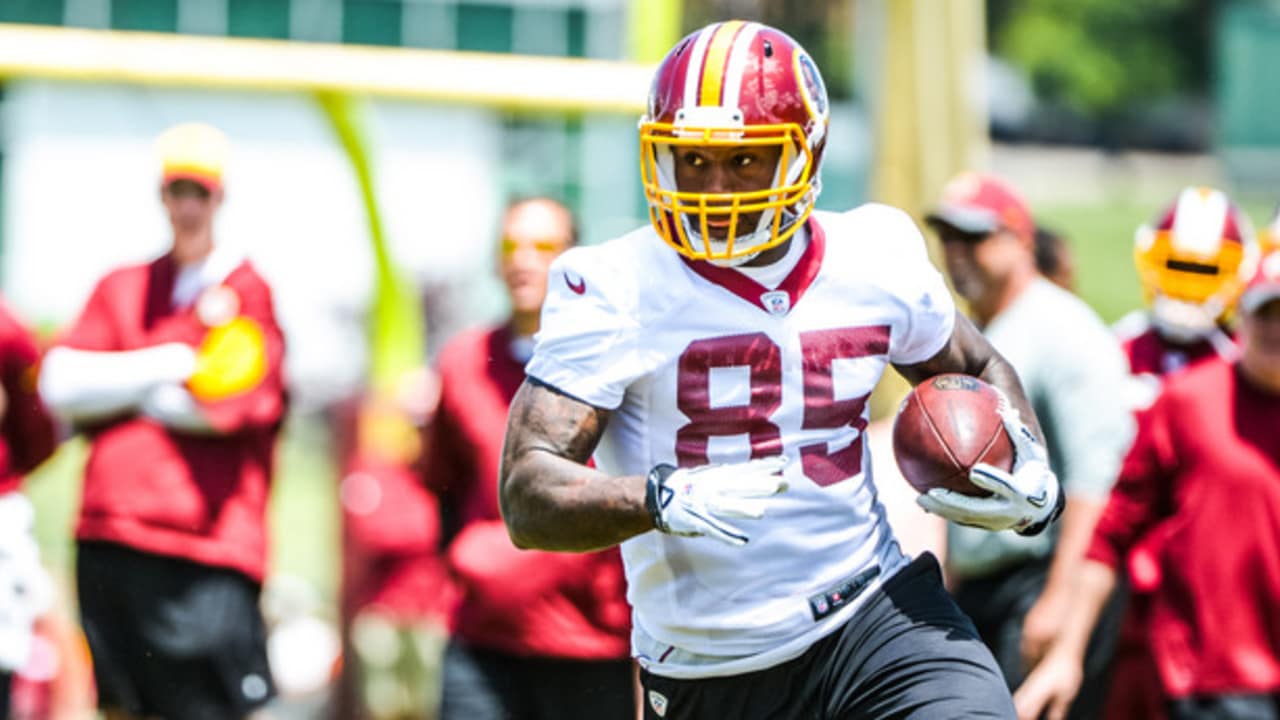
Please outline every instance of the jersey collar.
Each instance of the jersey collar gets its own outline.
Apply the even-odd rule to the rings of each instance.
[[[816,277],[821,266],[825,251],[825,232],[815,218],[811,217],[806,222],[809,235],[809,243],[793,269],[775,290],[771,290],[745,275],[731,268],[717,266],[704,261],[693,260],[681,256],[681,260],[694,272],[709,282],[725,289],[747,302],[773,315],[785,315],[795,306]]]

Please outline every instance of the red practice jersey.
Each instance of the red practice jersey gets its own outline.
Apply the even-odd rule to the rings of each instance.
[[[1087,557],[1115,567],[1139,538],[1156,553],[1163,577],[1150,595],[1149,638],[1166,694],[1172,697],[1229,693],[1273,693],[1280,689],[1280,629],[1274,621],[1280,612],[1280,487],[1280,396],[1268,394],[1247,383],[1233,364],[1214,359],[1169,378],[1158,401],[1140,415],[1137,437],[1096,529]]]
[[[15,490],[20,486],[23,476],[52,454],[56,446],[56,434],[52,418],[45,408],[37,391],[39,349],[32,334],[18,319],[6,303],[0,301],[0,380],[4,393],[4,408],[0,415],[0,495]]]
[[[91,443],[76,538],[112,542],[143,551],[236,570],[261,582],[266,564],[265,511],[278,436],[286,404],[282,367],[284,340],[274,315],[270,289],[247,260],[235,268],[219,286],[234,293],[240,315],[254,320],[263,329],[267,371],[256,387],[216,402],[202,404],[203,411],[221,435],[203,436],[172,431],[151,419],[136,415],[122,416],[85,429]],[[73,349],[92,351],[129,351],[168,342],[182,342],[198,348],[209,328],[199,319],[195,307],[173,308],[171,299],[178,266],[168,254],[148,264],[125,267],[103,277],[62,344]]]
[[[618,549],[586,554],[518,550],[512,545],[500,514],[498,498],[499,467],[509,404],[524,377],[524,364],[512,355],[512,337],[506,327],[463,333],[443,348],[438,361],[442,393],[424,472],[430,487],[438,494],[453,536],[446,553],[462,597],[454,617],[455,634],[468,643],[516,655],[589,659],[622,658],[629,654],[630,611],[625,599],[625,583]]]

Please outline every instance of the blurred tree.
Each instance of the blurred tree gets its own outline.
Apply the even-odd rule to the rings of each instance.
[[[1205,0],[988,0],[988,29],[991,51],[1027,73],[1039,98],[1049,104],[1060,105],[1090,120],[1100,121],[1103,135],[1123,130],[1118,121],[1143,111],[1143,107],[1172,97],[1206,97],[1211,77],[1211,42],[1215,2]]]
[[[852,0],[831,0],[827,3],[810,0],[684,0],[683,35],[713,22],[731,19],[753,20],[779,28],[795,39],[812,54],[833,99],[847,99],[853,91],[852,70]]]

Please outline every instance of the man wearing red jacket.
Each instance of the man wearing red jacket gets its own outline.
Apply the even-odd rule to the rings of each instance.
[[[34,514],[31,504],[21,492],[23,477],[52,454],[56,446],[54,424],[35,390],[39,353],[35,339],[6,304],[0,300],[0,720],[9,718],[11,675],[27,662],[32,645],[34,620],[47,608],[50,586],[39,562],[37,547],[31,533]]]
[[[269,700],[274,691],[265,651],[265,628],[257,604],[266,564],[265,510],[278,435],[286,403],[282,370],[284,339],[275,319],[270,290],[251,264],[230,245],[214,242],[213,220],[223,198],[222,173],[228,147],[223,133],[207,125],[189,124],[172,128],[159,138],[163,169],[161,197],[173,230],[171,250],[153,262],[116,269],[100,280],[70,331],[45,357],[39,388],[48,405],[86,435],[90,444],[78,525],[77,579],[82,620],[93,658],[100,705],[110,717],[149,716],[190,719],[243,717]]]
[[[1161,581],[1150,596],[1149,637],[1170,719],[1231,718],[1258,720],[1280,717],[1280,634],[1274,620],[1280,616],[1280,406],[1280,251],[1263,258],[1256,275],[1239,299],[1239,361],[1208,361],[1168,379],[1157,401],[1139,416],[1139,432],[1096,531],[1077,585],[1076,604],[1064,630],[1046,657],[1015,695],[1020,717],[1035,718],[1047,706],[1050,718],[1060,718],[1079,688],[1083,642],[1116,581],[1124,555],[1143,535],[1159,537]]]
[[[438,359],[442,393],[425,470],[428,483],[442,500],[448,562],[463,596],[453,619],[454,633],[444,663],[442,720],[510,719],[519,720],[622,718],[635,716],[633,670],[629,655],[629,614],[620,557],[616,549],[584,555],[516,550],[499,513],[498,470],[509,404],[523,377],[546,292],[550,262],[575,242],[574,222],[566,207],[543,197],[513,202],[503,220],[500,268],[513,309],[507,324],[462,334],[443,348]]]

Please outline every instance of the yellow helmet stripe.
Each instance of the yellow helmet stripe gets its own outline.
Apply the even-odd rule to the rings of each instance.
[[[702,68],[699,99],[699,106],[717,106],[721,104],[722,83],[730,51],[738,34],[747,23],[739,20],[725,22],[717,27],[708,44]]]

